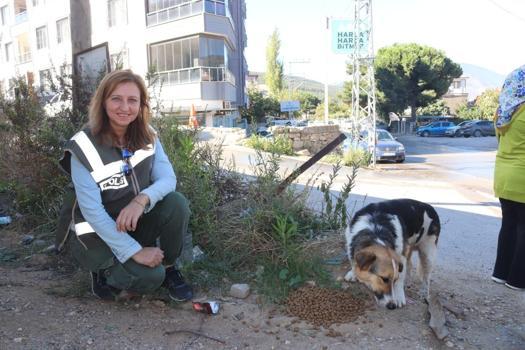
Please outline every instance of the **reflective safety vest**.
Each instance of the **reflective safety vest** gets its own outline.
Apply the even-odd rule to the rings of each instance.
[[[150,144],[146,148],[135,151],[132,156],[126,159],[122,155],[122,149],[115,147],[101,144],[91,135],[91,131],[87,128],[80,131],[67,142],[62,159],[59,162],[63,170],[71,175],[71,155],[74,154],[87,169],[98,186],[101,193],[102,203],[106,211],[113,219],[117,218],[120,212],[134,197],[151,184],[151,170],[155,152],[154,145]],[[60,216],[55,242],[56,248],[60,251],[63,247],[70,231],[75,232],[76,236],[87,249],[105,244],[87,221],[83,217],[75,197],[69,190],[66,194]],[[126,163],[129,170],[125,175],[124,170]]]

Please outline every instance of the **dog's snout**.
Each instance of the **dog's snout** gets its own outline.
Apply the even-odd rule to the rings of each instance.
[[[389,310],[393,310],[396,309],[396,304],[392,302],[389,302],[386,306]]]
[[[374,294],[378,301],[383,299],[384,298],[384,294],[382,293],[380,293],[374,292]]]

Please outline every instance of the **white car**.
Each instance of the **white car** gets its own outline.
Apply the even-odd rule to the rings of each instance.
[[[461,127],[468,124],[472,122],[472,120],[468,120],[460,123],[459,124],[449,128],[446,130],[445,131],[445,135],[448,136],[452,137],[459,136],[458,131],[460,128]]]

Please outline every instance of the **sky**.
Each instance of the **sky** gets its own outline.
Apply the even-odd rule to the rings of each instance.
[[[374,50],[397,43],[416,43],[433,47],[442,51],[457,64],[467,63],[485,68],[505,76],[519,66],[525,64],[525,45],[523,45],[525,30],[525,0],[372,0],[374,41]],[[329,31],[325,30],[326,17],[353,19],[354,0],[246,0],[247,12],[246,24],[248,43],[245,53],[250,71],[265,71],[265,52],[268,39],[275,27],[279,30],[281,41],[280,58],[284,65],[285,74],[297,75],[332,84],[348,80],[345,69],[349,56],[331,53]]]

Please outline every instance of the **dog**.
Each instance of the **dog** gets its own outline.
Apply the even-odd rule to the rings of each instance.
[[[347,253],[351,264],[351,270],[345,275],[345,281],[358,281],[364,284],[373,292],[378,304],[389,309],[396,309],[406,305],[404,286],[407,275],[411,268],[410,263],[412,251],[417,251],[419,258],[418,272],[422,280],[422,294],[428,301],[430,276],[434,261],[441,227],[439,217],[435,209],[429,204],[410,199],[394,199],[368,205],[359,210],[353,217],[345,233]]]

